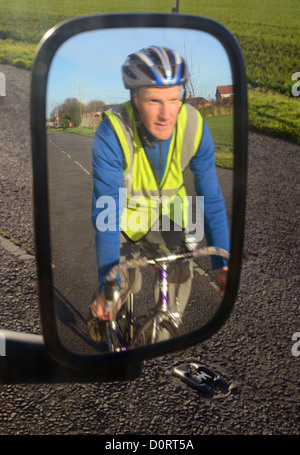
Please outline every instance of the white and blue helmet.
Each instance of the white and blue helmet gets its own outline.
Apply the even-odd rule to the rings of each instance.
[[[129,55],[122,67],[122,75],[125,88],[130,89],[135,89],[141,87],[149,87],[153,86],[164,87],[179,85],[184,85],[187,81],[187,67],[186,63],[179,53],[165,47],[151,46]]]

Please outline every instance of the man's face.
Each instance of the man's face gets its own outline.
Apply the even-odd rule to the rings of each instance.
[[[171,135],[175,126],[180,108],[180,103],[181,99],[180,92],[180,86],[173,86],[171,87],[143,87],[138,89],[133,95],[133,100],[138,110],[145,127],[153,136],[159,140],[167,140]]]

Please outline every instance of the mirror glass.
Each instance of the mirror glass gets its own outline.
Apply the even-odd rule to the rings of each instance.
[[[51,233],[52,266],[57,322],[61,339],[66,348],[80,354],[97,354],[108,351],[107,343],[95,343],[89,336],[86,323],[91,303],[99,288],[95,241],[95,230],[91,220],[93,183],[93,168],[91,156],[94,135],[102,119],[103,113],[113,106],[129,100],[129,91],[124,88],[121,73],[121,66],[128,55],[150,45],[164,46],[177,51],[185,58],[189,69],[189,76],[186,88],[186,100],[200,111],[211,133],[215,145],[216,173],[225,202],[230,233],[233,168],[233,128],[232,77],[230,63],[223,47],[217,39],[203,32],[182,29],[130,28],[86,32],[75,36],[64,43],[56,53],[50,67],[47,90],[47,147],[50,223]],[[194,259],[194,276],[190,295],[179,328],[179,334],[186,333],[206,324],[214,315],[222,300],[216,284],[216,275],[212,268],[210,257]],[[147,268],[142,268],[142,288],[134,297],[134,316],[139,323],[150,311],[153,305],[154,284],[152,271]],[[196,202],[193,174],[188,167],[184,175],[187,195],[193,196],[192,205]],[[201,239],[200,246],[206,246],[206,235]]]

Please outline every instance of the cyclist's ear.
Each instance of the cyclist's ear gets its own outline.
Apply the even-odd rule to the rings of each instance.
[[[183,92],[181,102],[181,106],[187,102],[186,94],[187,96],[186,84],[184,84],[183,87]]]

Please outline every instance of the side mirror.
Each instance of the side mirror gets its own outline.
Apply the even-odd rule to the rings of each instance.
[[[48,31],[40,43],[32,69],[31,100],[31,118],[35,232],[40,308],[45,346],[42,350],[55,363],[57,376],[51,380],[83,380],[132,378],[139,374],[143,360],[200,343],[217,332],[226,321],[232,310],[237,293],[241,265],[245,211],[247,160],[247,98],[245,69],[240,48],[231,33],[219,23],[203,17],[177,14],[109,14],[79,17],[60,24]],[[225,294],[215,305],[209,316],[176,337],[160,343],[150,344],[121,352],[98,352],[71,321],[77,318],[77,323],[85,326],[83,307],[80,302],[88,308],[94,270],[89,268],[94,260],[90,239],[94,235],[90,221],[91,196],[88,200],[92,185],[90,155],[85,154],[83,163],[71,156],[75,168],[71,172],[67,171],[65,158],[69,152],[57,140],[63,135],[73,136],[73,149],[75,154],[74,144],[91,150],[92,138],[83,144],[82,135],[74,142],[74,136],[64,132],[56,133],[55,129],[46,128],[47,118],[52,110],[58,111],[58,103],[72,97],[75,89],[79,95],[78,106],[81,126],[84,117],[82,97],[87,88],[92,89],[91,78],[85,87],[79,80],[71,80],[69,70],[77,69],[76,77],[80,78],[83,73],[93,73],[102,89],[101,95],[91,94],[89,100],[95,100],[95,96],[105,96],[105,91],[115,90],[116,101],[120,102],[125,94],[119,91],[119,84],[103,86],[105,68],[109,76],[106,81],[114,82],[115,68],[120,68],[124,60],[117,62],[117,50],[124,44],[126,50],[129,41],[139,47],[144,45],[174,43],[173,48],[180,45],[193,53],[187,56],[195,66],[202,65],[199,71],[205,85],[215,77],[216,86],[230,84],[234,89],[234,96],[227,105],[201,106],[209,121],[209,110],[224,108],[230,115],[230,127],[220,135],[230,135],[230,151],[233,163],[230,173],[223,178],[230,183],[222,189],[228,199],[231,244],[228,276]],[[76,209],[80,215],[81,233],[77,234],[71,214]],[[84,192],[75,174],[80,168],[89,178],[84,183]],[[198,57],[210,50],[211,67],[202,64]],[[191,102],[196,100],[198,93],[193,93],[192,88],[195,84],[191,83],[190,95]],[[101,60],[107,63],[102,69],[95,64]],[[57,125],[63,120],[56,115]],[[220,151],[226,140],[220,141]],[[107,54],[100,54],[105,47]],[[223,79],[225,72],[229,77]]]

